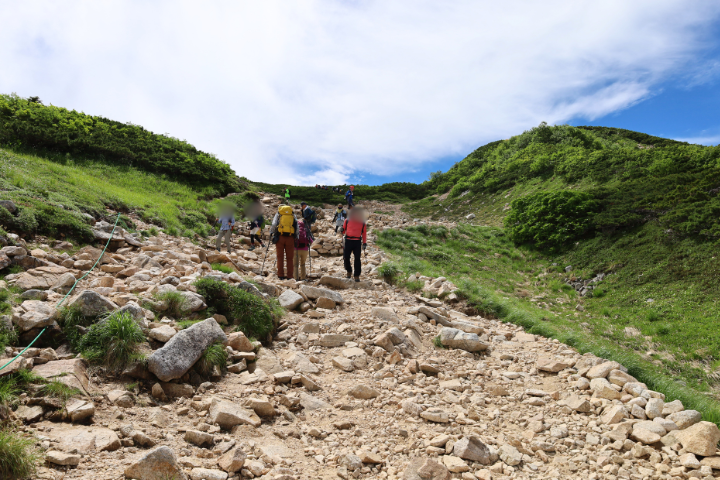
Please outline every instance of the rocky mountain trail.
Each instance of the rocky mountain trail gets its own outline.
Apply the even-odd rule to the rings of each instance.
[[[374,231],[420,224],[390,204],[362,202],[369,214],[370,232],[362,282],[347,282],[332,219],[333,205],[319,206],[309,281],[279,280],[273,270],[274,248],[270,248],[262,273],[264,250],[249,251],[241,229],[229,254],[215,251],[211,239],[202,239],[200,244],[163,234],[145,239],[124,232],[67,300],[91,317],[126,309],[150,338],[144,345],[147,362],[136,362],[119,376],[87,363],[66,345],[43,344],[29,349],[0,375],[29,369],[46,379],[55,379],[81,392],[64,402],[32,390],[23,393],[12,419],[42,447],[45,460],[37,479],[236,480],[250,478],[273,480],[378,478],[391,480],[608,479],[651,479],[720,478],[719,429],[696,412],[649,389],[617,364],[499,321],[478,316],[454,294],[455,286],[445,278],[414,276],[434,298],[426,298],[388,284],[376,271],[388,256],[373,245]],[[0,250],[0,259],[28,268],[4,280],[22,291],[20,304],[0,322],[13,325],[25,345],[43,328],[48,329],[39,342],[62,338],[57,304],[73,283],[90,269],[102,251],[90,246],[64,254],[42,242],[30,245],[17,238]],[[210,277],[263,298],[278,298],[286,312],[270,338],[256,340],[236,330],[223,315],[208,312],[209,299],[197,294],[196,280]],[[220,341],[227,352],[227,370],[213,369],[205,379],[192,370],[208,346]],[[183,319],[197,321],[189,327],[173,316],[156,294],[179,291],[189,308]],[[265,194],[266,218],[276,211],[281,198]],[[9,346],[0,356],[1,366],[23,350]],[[227,267],[231,273],[213,269],[213,263]],[[105,224],[95,230],[109,234]]]

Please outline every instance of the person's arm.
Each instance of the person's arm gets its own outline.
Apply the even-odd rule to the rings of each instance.
[[[277,230],[277,229],[279,222],[279,213],[276,213],[273,219],[271,226],[271,233],[275,233]]]
[[[362,231],[362,237],[363,245],[366,245],[367,243],[366,235],[367,233],[367,224],[363,224]]]
[[[295,239],[297,239],[299,238],[299,234],[298,223],[296,219],[294,219],[293,223],[294,235]]]

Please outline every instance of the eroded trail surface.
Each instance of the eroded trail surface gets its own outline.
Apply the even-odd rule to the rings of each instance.
[[[626,373],[624,367],[529,333],[512,325],[465,314],[448,281],[425,278],[426,289],[444,300],[423,298],[388,285],[371,272],[385,257],[371,242],[362,283],[346,282],[331,219],[333,209],[326,209],[318,223],[318,254],[312,257],[312,277],[308,282],[279,281],[275,275],[258,276],[263,254],[238,245],[230,256],[161,234],[134,246],[122,246],[81,284],[72,298],[98,309],[131,308],[150,336],[147,349],[166,350],[173,338],[198,329],[179,330],[175,321],[139,307],[157,291],[178,290],[191,298],[198,318],[203,319],[204,300],[193,293],[196,277],[211,275],[249,289],[243,280],[252,278],[266,295],[278,296],[288,310],[273,341],[260,348],[217,317],[203,320],[206,329],[191,339],[199,343],[211,336],[225,336],[229,355],[228,371],[207,381],[192,373],[164,382],[141,366],[126,372],[134,378],[111,378],[89,368],[66,349],[31,349],[23,361],[45,377],[63,379],[90,394],[69,400],[64,414],[52,401],[26,395],[16,416],[45,449],[46,463],[37,477],[45,479],[222,479],[257,478],[278,480],[356,478],[423,480],[531,478],[544,479],[656,479],[711,478],[720,461],[715,452],[720,433],[715,425],[701,420],[700,412],[686,411],[679,401],[669,402]],[[87,249],[74,257],[60,258],[47,246],[31,256],[46,263],[8,279],[24,289],[48,289],[66,273],[79,276],[96,251]],[[29,333],[61,296],[51,291],[16,311],[13,320]],[[374,229],[415,224],[391,205],[368,204]],[[239,270],[228,275],[210,269],[210,263],[225,263]],[[276,211],[277,197],[265,197],[268,212]],[[272,248],[265,269],[270,270],[275,256]],[[140,382],[132,393],[126,389],[129,382]]]

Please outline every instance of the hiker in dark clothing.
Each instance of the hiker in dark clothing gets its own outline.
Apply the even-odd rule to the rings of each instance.
[[[337,233],[338,229],[342,229],[344,221],[347,217],[347,211],[344,209],[342,204],[339,204],[336,210],[332,221],[335,223],[335,233]]]

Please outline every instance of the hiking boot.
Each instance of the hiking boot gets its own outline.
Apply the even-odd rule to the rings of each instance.
[[[252,251],[257,247],[254,246],[252,246],[247,250]]]
[[[356,282],[360,282],[360,278],[356,276],[355,278],[354,276],[354,281]]]
[[[351,273],[347,273],[346,275],[346,279],[351,279],[352,276]]]
[[[220,248],[216,248],[217,252],[220,253],[221,252]]]

